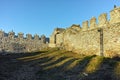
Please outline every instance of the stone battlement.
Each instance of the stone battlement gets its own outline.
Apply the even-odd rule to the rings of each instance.
[[[11,31],[8,33],[3,32],[5,31],[0,30],[0,37],[5,37],[14,38],[18,38],[32,40],[30,39],[40,40],[42,36],[44,36],[43,34],[40,38],[39,35],[35,34],[33,37],[32,34],[26,34],[26,37],[24,37],[24,33],[20,32],[19,31],[18,35],[15,35],[15,32]]]
[[[73,24],[72,26],[66,29],[61,29],[63,30],[58,29],[58,30],[55,29],[53,33],[50,37],[50,42],[49,46],[52,47],[61,47],[67,50],[75,52],[82,54],[98,55],[102,55],[99,53],[103,53],[104,56],[108,56],[112,57],[116,55],[120,55],[120,47],[119,49],[120,43],[120,7],[114,7],[114,9],[110,11],[110,20],[107,19],[107,15],[106,13],[100,14],[99,18],[98,16],[98,20],[97,22],[97,18],[93,17],[88,21],[84,21],[82,22],[82,26]],[[55,33],[58,32],[60,33]]]
[[[120,7],[118,7],[114,8],[114,9],[110,11],[110,20],[107,19],[107,14],[106,13],[100,14],[100,16],[98,18],[98,24],[97,22],[97,18],[93,17],[88,21],[86,21],[82,22],[82,26],[81,27],[82,31],[84,31],[94,29],[97,27],[104,27],[108,24],[112,24],[119,23],[120,21]]]
[[[31,52],[38,51],[42,49],[43,48],[47,47],[46,40],[46,38],[43,34],[40,38],[39,35],[35,34],[33,37],[31,34],[26,34],[26,37],[24,37],[24,33],[20,32],[20,33],[17,34],[19,35],[15,35],[15,32],[12,31],[8,33],[3,32],[5,31],[0,30],[0,45],[1,43],[0,48],[0,52],[15,53]]]

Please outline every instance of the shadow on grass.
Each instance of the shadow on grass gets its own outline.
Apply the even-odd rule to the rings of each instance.
[[[62,58],[48,65],[48,66],[45,66],[48,67],[48,66],[53,66],[54,64],[55,66],[49,69],[41,70],[37,74],[39,74],[40,77],[39,77],[39,80],[66,80],[66,78],[64,72],[65,72],[65,67],[67,67],[68,65],[71,64],[72,62],[75,61],[76,59],[72,58],[69,59],[68,58],[64,58],[63,59]],[[62,61],[66,61],[62,63]],[[59,65],[59,63],[61,63],[61,65]],[[59,60],[62,60],[62,61]],[[67,59],[68,59],[68,60]],[[56,64],[56,65],[55,65]],[[58,65],[57,65],[58,64]],[[43,68],[44,68],[44,67]]]
[[[95,55],[91,56],[87,56],[83,58],[83,59],[78,62],[78,65],[75,66],[71,69],[69,71],[74,73],[75,72],[80,73],[78,72],[82,72],[87,65],[94,56],[95,58]]]
[[[91,73],[87,73],[84,71],[88,64],[90,63],[91,59],[95,58],[96,56],[94,55],[92,56],[87,56],[80,60],[79,61],[79,63],[72,68],[68,70],[66,70],[66,66],[67,67],[75,61],[78,60],[78,59],[72,58],[62,64],[58,66],[55,66],[49,69],[43,70],[43,69],[38,72],[39,76],[41,76],[41,78],[39,78],[40,80],[44,79],[45,80],[120,80],[119,76],[116,76],[114,70],[118,65],[116,61],[119,61],[118,60],[118,59],[116,60],[116,58],[110,59],[112,58],[104,58],[103,56],[103,59],[99,65],[98,69],[95,71]],[[54,62],[47,65],[43,66],[43,68],[46,67],[61,63],[64,60],[68,59],[66,56],[65,58],[61,58]],[[92,63],[95,64],[97,63]],[[87,74],[84,74],[85,73]]]
[[[40,66],[42,67],[45,68],[43,67],[47,67],[53,65],[54,65],[62,61],[63,60],[64,60],[68,57],[60,57],[60,58],[52,62],[50,61],[47,62]]]
[[[40,77],[41,75],[40,80],[77,80],[78,78],[76,77],[80,74],[79,73],[83,71],[86,66],[93,57],[95,57],[95,55],[93,56],[89,56],[85,57],[80,61],[78,65],[74,66],[72,69],[68,70],[66,70],[66,66],[67,67],[75,61],[79,59],[68,57],[62,57],[54,62],[46,65],[41,67],[43,67],[43,68],[51,66],[53,66],[53,67],[45,69],[44,71],[44,69],[39,71],[37,74],[39,74]],[[75,76],[72,76],[73,75]]]
[[[31,57],[34,56],[39,55],[37,54],[48,53],[52,53],[59,50],[58,48],[54,48],[52,49],[46,50],[34,52],[30,52],[22,53],[13,53],[9,52],[11,53],[7,52],[4,52],[0,53],[0,58],[6,57],[19,58],[31,56]]]
[[[0,58],[3,58],[7,57],[12,58],[19,58],[24,57],[33,56],[44,53],[49,52],[47,51],[37,51],[39,52],[35,52],[29,53],[31,52],[25,53],[4,53],[7,55],[0,55]],[[3,52],[2,54],[4,54]]]
[[[88,74],[88,76],[84,77],[85,80],[120,80],[120,77],[119,76],[120,76],[120,74],[119,74],[119,76],[116,75],[114,70],[115,70],[116,66],[119,66],[117,65],[118,58],[113,58],[111,59],[111,58],[105,58],[103,60],[99,67],[95,72]],[[120,67],[119,68],[120,69]],[[93,63],[94,64],[94,63]],[[120,70],[119,70],[120,71]],[[120,73],[120,72],[119,72]]]
[[[103,56],[101,63],[99,64],[99,68],[97,65],[97,70],[93,71],[95,72],[89,73],[85,72],[85,70],[88,66],[89,64],[96,64],[96,61],[94,63],[94,60],[99,60],[101,59],[93,59],[98,57],[94,55],[92,56],[84,56],[80,58],[78,56],[78,58],[71,55],[67,54],[68,52],[63,51],[59,51],[59,49],[55,48],[57,49],[54,49],[46,51],[43,51],[31,53],[22,54],[24,53],[18,54],[11,54],[4,56],[4,60],[1,59],[3,58],[0,58],[0,62],[4,61],[5,60],[9,63],[7,64],[1,63],[0,68],[0,73],[3,77],[4,76],[6,75],[9,79],[8,73],[7,75],[2,73],[3,72],[7,71],[9,74],[12,71],[14,71],[21,67],[21,65],[26,65],[29,67],[27,68],[32,67],[37,68],[37,71],[35,75],[37,75],[37,79],[34,80],[120,80],[119,75],[120,77],[119,70],[120,68],[118,63],[120,62],[120,58],[104,58]],[[13,62],[9,60],[15,58],[21,58],[20,62]],[[116,73],[115,74],[115,69],[118,68],[117,70],[118,72]],[[71,65],[75,65],[70,68],[67,68]],[[117,77],[116,75],[117,73]],[[6,78],[5,80],[7,80]],[[93,63],[92,62],[93,60]],[[74,63],[75,62],[77,63]],[[96,66],[95,67],[96,69]]]

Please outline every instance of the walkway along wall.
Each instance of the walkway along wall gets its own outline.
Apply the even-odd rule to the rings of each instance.
[[[98,23],[96,23],[96,18],[94,17],[89,20],[91,21],[85,21],[82,23],[82,27],[79,26],[81,25],[76,25],[74,24],[70,27],[66,29],[58,28],[56,28],[50,37],[50,42],[49,47],[61,47],[66,49],[67,50],[75,52],[82,54],[91,55],[101,55],[111,57],[120,55],[120,7],[117,7],[110,11],[110,20],[107,20],[107,14],[105,13],[101,14],[98,18]]]

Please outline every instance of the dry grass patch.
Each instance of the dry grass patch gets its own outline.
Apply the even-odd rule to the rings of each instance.
[[[97,71],[100,67],[100,66],[102,63],[104,59],[103,57],[97,56],[93,58],[92,58],[88,64],[87,65],[85,69],[85,72],[88,73],[92,73]]]
[[[65,58],[67,59],[63,60],[60,62],[53,65],[48,66],[43,69],[46,70],[58,67],[62,66],[64,64],[69,61],[73,59],[74,58]]]
[[[82,59],[78,59],[76,60],[66,67],[66,70],[70,70],[76,66],[79,65],[79,64],[81,60]]]
[[[50,58],[54,56],[58,55],[65,52],[66,51],[59,51],[58,48],[52,48],[54,49],[49,49],[49,50],[45,52],[44,53],[44,50],[42,54],[41,52],[35,55],[31,56],[24,57],[18,58],[17,59],[17,60],[21,60],[27,62],[25,61],[30,61],[39,59],[47,57]],[[31,54],[32,54],[32,53],[31,52]]]

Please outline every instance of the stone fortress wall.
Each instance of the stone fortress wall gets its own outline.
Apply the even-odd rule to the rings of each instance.
[[[98,24],[95,17],[93,17],[89,20],[91,21],[85,21],[82,23],[82,27],[79,26],[81,25],[76,25],[74,24],[70,27],[66,29],[60,28],[56,28],[50,37],[50,40],[49,47],[60,47],[70,51],[76,52],[81,54],[94,55],[101,55],[111,57],[120,55],[120,7],[114,7],[114,9],[110,11],[110,20],[107,19],[107,14],[105,13],[101,14],[98,18]]]
[[[36,36],[35,34],[33,38],[31,34],[26,34],[26,37],[24,37],[24,34],[20,32],[20,33],[17,34],[19,35],[15,35],[15,32],[12,31],[8,33],[3,32],[5,31],[0,30],[0,53],[6,52],[7,53],[20,53],[33,52],[41,50],[43,48],[47,47],[48,46],[46,42],[46,38],[43,34],[40,38],[39,35],[36,34]]]

